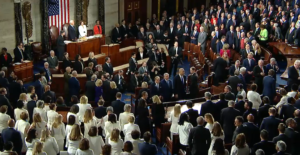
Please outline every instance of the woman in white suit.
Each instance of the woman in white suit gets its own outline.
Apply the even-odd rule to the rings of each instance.
[[[44,131],[47,127],[47,123],[44,121],[42,119],[39,113],[35,113],[33,117],[33,121],[30,127],[31,128],[33,128],[37,130],[37,137],[39,138],[41,137],[41,133],[43,129]]]
[[[44,108],[44,101],[40,100],[39,100],[37,102],[37,107],[34,108],[33,112],[33,116],[37,113],[39,113],[43,121],[47,122],[48,121],[47,117],[47,113],[46,112],[43,108]]]
[[[111,133],[111,135],[109,139],[108,140],[108,144],[110,144],[112,149],[111,154],[114,155],[120,155],[120,154],[122,151],[123,145],[123,141],[120,137],[120,131],[117,129],[113,129]]]
[[[168,119],[169,122],[171,122],[170,132],[171,136],[170,134],[171,138],[170,136],[171,140],[173,138],[173,134],[177,134],[178,132],[177,128],[179,120],[179,119],[181,112],[181,106],[180,104],[176,104],[173,111],[171,113]]]
[[[58,117],[58,113],[56,111],[56,105],[53,103],[52,102],[49,106],[50,110],[47,112],[47,116],[48,120],[47,125],[49,127],[51,127],[54,122],[54,121],[56,117],[57,115]]]
[[[30,124],[26,121],[28,118],[28,114],[26,112],[22,112],[20,115],[20,120],[17,121],[15,125],[15,129],[20,132],[23,144],[22,149],[22,151],[23,153],[27,151],[27,148],[25,144],[25,137],[27,137],[27,133],[30,127]]]
[[[90,129],[92,126],[96,126],[96,127],[100,126],[100,124],[98,125],[97,119],[93,117],[93,114],[92,109],[86,109],[86,113],[85,111],[83,122],[84,122],[84,137],[87,138],[89,137],[88,133]]]
[[[44,130],[42,130],[41,137],[40,141],[44,143],[44,151],[49,155],[53,154],[54,155],[58,154],[60,151],[59,152],[59,147],[55,138],[50,136],[50,133],[48,129],[47,128]]]
[[[136,124],[134,124],[135,119],[134,116],[129,116],[128,120],[129,122],[129,123],[124,125],[123,132],[125,136],[125,137],[124,141],[128,141],[132,140],[131,132],[135,130],[139,131],[140,133],[140,129],[138,125]]]
[[[85,26],[83,21],[81,21],[80,24],[79,28],[78,26],[79,32],[79,38],[81,38],[87,36],[87,31],[86,24]]]
[[[101,136],[99,135],[98,134],[98,128],[96,126],[92,126],[89,131],[88,133],[89,135],[88,140],[89,138],[90,149],[93,150],[94,154],[96,155],[100,155],[101,151],[102,153],[102,148],[105,144]]]
[[[26,155],[33,155],[33,154],[35,155],[33,152],[35,144],[38,142],[40,142],[40,141],[36,136],[36,130],[34,129],[30,129],[27,134],[27,138],[26,136],[25,140],[27,148],[27,150]]]
[[[64,140],[66,131],[65,130],[65,126],[63,122],[62,123],[63,116],[59,114],[59,115],[56,116],[53,124],[51,128],[51,131],[52,135],[56,140],[59,147],[59,150],[62,151],[64,150]]]
[[[68,139],[68,149],[67,151],[69,155],[75,155],[76,152],[79,147],[79,144],[80,142],[83,137],[83,136],[81,132],[80,127],[78,124],[74,124],[70,133],[67,137]]]
[[[44,147],[44,144],[41,142],[36,142],[33,148],[33,150],[31,154],[29,155],[47,155],[47,153],[43,151]]]
[[[220,139],[224,140],[224,133],[221,126],[219,122],[214,122],[213,125],[211,132],[211,143],[208,153],[208,155],[213,155],[212,151],[213,149],[214,144],[216,139],[220,138]]]
[[[114,129],[116,129],[120,130],[120,128],[119,124],[116,120],[116,115],[114,114],[109,114],[108,116],[108,120],[109,121],[105,122],[105,127],[104,127],[106,138],[104,139],[108,139],[110,137],[111,133]]]
[[[14,110],[15,117],[16,121],[20,120],[20,115],[22,112],[26,112],[28,115],[28,112],[25,108],[24,110],[24,105],[23,101],[19,100],[17,103],[17,108],[15,109]]]
[[[79,111],[79,106],[75,104],[76,105],[72,105],[69,112],[67,114],[67,120],[69,120],[69,118],[71,115],[75,117],[75,123],[80,125],[78,115],[77,115]]]
[[[2,130],[8,127],[8,123],[7,125],[8,120],[10,120],[10,116],[6,114],[7,110],[7,106],[5,105],[4,105],[0,107],[0,133],[2,133]]]
[[[128,123],[128,119],[130,116],[134,116],[133,112],[132,114],[131,111],[131,105],[129,104],[125,104],[124,108],[124,112],[120,114],[119,119],[120,127],[122,131],[124,127],[124,125]]]
[[[92,108],[90,104],[89,105],[87,96],[83,95],[80,99],[80,103],[77,104],[79,108],[79,112],[77,114],[78,118],[80,122],[83,122],[84,115],[86,111],[86,109],[90,109]]]
[[[94,154],[93,150],[90,149],[89,140],[85,138],[81,140],[79,146],[79,147],[76,152],[75,155],[94,155]]]

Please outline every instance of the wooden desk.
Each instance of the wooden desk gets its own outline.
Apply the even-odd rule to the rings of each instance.
[[[119,49],[119,52],[113,52],[115,53],[110,52],[110,56],[112,65],[115,66],[119,66],[129,63],[129,58],[130,60],[131,55],[133,52],[137,52],[137,48],[134,46],[130,46],[128,47]]]
[[[300,48],[296,46],[290,46],[284,42],[269,42],[269,47],[270,45],[273,49],[273,52],[276,53],[280,52],[281,53],[286,57],[287,61],[287,67],[285,71],[281,76],[281,78],[286,80],[288,77],[288,68],[293,65],[296,60],[300,58]]]
[[[64,74],[52,74],[52,81],[53,85],[51,85],[51,90],[55,92],[57,96],[64,96],[64,82],[65,84],[64,78]],[[85,85],[87,80],[86,74],[78,74],[77,78],[80,84],[80,87],[81,91],[85,89]]]
[[[97,59],[97,63],[100,64],[104,64],[105,62],[105,58],[108,56],[105,54],[98,54],[93,56]],[[87,62],[89,57],[82,58],[83,62],[84,60],[85,66],[88,66]]]
[[[33,62],[31,61],[25,61],[22,63],[16,64],[16,63],[12,65],[12,69],[19,79],[20,79],[24,82],[28,82],[33,80]]]
[[[75,56],[80,53],[81,57],[88,57],[89,52],[93,51],[96,54],[94,55],[102,53],[101,52],[101,46],[105,44],[105,37],[104,35],[100,38],[96,38],[88,39],[87,41],[79,42],[73,42],[66,44],[66,52],[70,53],[69,54],[70,60],[75,60]]]

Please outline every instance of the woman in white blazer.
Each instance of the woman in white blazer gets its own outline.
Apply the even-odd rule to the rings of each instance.
[[[214,122],[213,127],[211,133],[211,142],[210,147],[208,153],[208,155],[213,155],[212,152],[214,144],[216,139],[220,138],[220,139],[224,140],[224,133],[221,126],[219,122]]]
[[[35,143],[40,141],[36,136],[36,130],[34,129],[30,129],[27,134],[27,138],[26,136],[25,140],[27,148],[27,150],[26,155],[32,155],[33,153],[33,149],[35,145]]]
[[[253,108],[255,109],[259,109],[259,107],[262,102],[260,94],[256,92],[257,88],[257,85],[256,84],[252,84],[251,86],[251,90],[249,91],[248,91],[247,95],[247,99],[253,103]]]
[[[113,129],[111,133],[111,135],[109,139],[108,140],[108,144],[110,144],[112,149],[111,154],[114,155],[120,155],[121,151],[122,152],[123,145],[123,141],[124,140],[120,139],[120,131],[117,129]]]
[[[31,154],[27,154],[30,155],[47,155],[47,153],[43,151],[44,147],[45,147],[43,143],[38,141],[39,142],[36,142],[34,146]]]
[[[30,127],[30,125],[27,121],[28,117],[28,114],[26,112],[22,112],[20,115],[20,120],[17,121],[15,125],[15,129],[20,132],[23,144],[22,148],[22,152],[25,153],[27,150],[25,143],[25,137],[27,137],[27,134]]]
[[[99,124],[98,126],[98,121],[97,119],[93,117],[93,114],[92,109],[86,109],[86,110],[83,121],[84,123],[84,137],[87,138],[89,137],[88,133],[90,129],[92,126],[96,126],[97,127],[101,125]]]
[[[189,117],[187,113],[182,113],[180,116],[177,128],[178,130],[179,138],[181,146],[182,144],[182,149],[185,150],[188,145],[188,139],[190,131],[193,127],[193,126],[189,121]]]
[[[138,125],[136,124],[134,124],[135,119],[134,116],[129,116],[128,119],[129,123],[124,125],[123,132],[125,136],[124,140],[125,142],[128,141],[132,140],[131,132],[135,130],[139,131],[140,133],[140,129]]]
[[[77,104],[79,108],[79,112],[77,114],[78,117],[80,122],[83,122],[83,120],[86,109],[90,109],[92,108],[90,104],[89,105],[88,100],[87,95],[86,97],[85,95],[80,98],[80,103]]]
[[[58,114],[56,111],[56,105],[53,103],[52,102],[49,106],[50,110],[48,111],[47,112],[47,116],[48,120],[47,125],[49,127],[51,127],[54,122],[55,118],[59,115]]]
[[[119,124],[116,120],[116,115],[114,114],[109,114],[108,116],[108,120],[109,121],[105,122],[105,126],[104,128],[106,137],[104,138],[107,139],[109,138],[111,133],[113,130],[113,129],[117,129],[120,130],[120,128]]]
[[[87,35],[87,31],[86,24],[85,26],[83,21],[81,21],[80,24],[79,28],[78,26],[79,32],[79,38],[86,37]]]
[[[180,104],[176,104],[173,111],[171,112],[169,117],[168,120],[170,123],[171,121],[170,134],[171,134],[170,136],[171,140],[173,138],[173,134],[177,134],[178,132],[177,128],[179,119],[181,112],[181,106]]]
[[[205,125],[205,128],[209,129],[210,133],[212,131],[214,120],[214,116],[213,118],[212,114],[208,113],[206,113],[204,117],[206,122],[208,123]]]
[[[17,108],[15,109],[14,110],[15,117],[16,121],[20,120],[20,115],[22,112],[26,112],[28,115],[28,111],[22,107],[24,107],[24,105],[23,101],[19,100],[17,103]]]
[[[67,151],[69,155],[75,155],[76,152],[79,147],[79,144],[81,140],[83,137],[82,132],[81,134],[80,126],[78,124],[74,124],[70,133],[67,137],[68,139],[68,147]]]
[[[68,138],[67,137],[70,133],[74,124],[75,124],[75,118],[72,114],[69,118],[68,116],[68,120],[65,131],[65,136],[66,142],[65,146],[67,149],[68,145]]]
[[[132,131],[131,134],[132,139],[131,141],[133,145],[133,150],[132,152],[137,155],[141,155],[140,154],[138,145],[141,143],[144,143],[144,141],[140,139],[140,132],[136,130]]]
[[[77,115],[79,111],[79,106],[75,104],[76,105],[72,105],[69,112],[67,114],[67,120],[69,120],[69,118],[71,115],[75,117],[75,123],[80,125],[78,117],[78,115]]]
[[[47,127],[47,123],[44,121],[42,119],[39,113],[35,113],[33,117],[33,121],[30,127],[31,128],[32,128],[36,129],[37,133],[37,137],[39,138],[41,137],[41,133],[43,129],[44,131]]]
[[[51,132],[52,136],[55,138],[59,147],[59,150],[62,151],[64,150],[64,144],[65,132],[66,134],[65,130],[65,126],[63,122],[62,123],[63,117],[63,116],[59,114],[59,115],[56,116],[53,125],[52,123]]]
[[[131,112],[131,105],[129,104],[125,104],[124,108],[124,112],[119,115],[119,120],[121,131],[122,129],[123,131],[124,125],[128,123],[128,120],[129,116],[133,116],[134,118],[134,114],[132,113]]]
[[[47,122],[48,121],[47,117],[47,113],[46,112],[43,108],[44,108],[44,101],[40,100],[37,101],[37,106],[38,107],[34,108],[33,112],[33,116],[37,113],[39,113],[43,121]]]
[[[76,151],[75,155],[94,155],[93,149],[92,151],[90,148],[89,140],[85,138],[81,140],[79,146],[79,147]]]
[[[88,139],[89,141],[91,151],[92,149],[95,155],[100,155],[101,151],[102,153],[102,148],[105,144],[101,136],[99,135],[98,134],[98,128],[96,126],[92,126],[89,131],[88,133],[89,135]]]
[[[50,136],[50,132],[49,129],[46,128],[45,130],[42,130],[40,141],[44,143],[44,148],[43,150],[49,155],[53,154],[54,155],[58,154],[60,152],[59,147],[57,143],[57,142],[54,137]]]
[[[8,120],[10,120],[10,116],[6,114],[7,110],[7,106],[5,105],[4,105],[0,107],[0,133],[2,133],[2,130],[8,127],[8,123],[7,125]]]

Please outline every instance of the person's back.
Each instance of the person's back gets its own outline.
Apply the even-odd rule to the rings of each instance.
[[[19,132],[13,128],[15,125],[15,123],[13,119],[12,119],[8,121],[8,125],[9,127],[3,130],[1,135],[2,135],[3,142],[6,143],[6,142],[11,141],[13,143],[14,147],[14,149],[13,150],[17,152],[19,154],[21,154],[22,146],[26,144],[23,144],[22,142],[22,138],[20,132]]]
[[[145,132],[143,137],[144,137],[145,142],[143,143],[139,143],[138,145],[139,151],[141,155],[153,155],[157,154],[157,147],[153,144],[151,144],[149,143],[151,138],[151,134],[148,130],[147,132]]]

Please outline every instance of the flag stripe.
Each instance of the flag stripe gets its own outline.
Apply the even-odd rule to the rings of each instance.
[[[56,26],[60,32],[64,24],[69,22],[69,0],[52,0],[48,7],[49,12],[48,13],[49,19],[48,17],[49,23],[49,27],[54,26]]]

